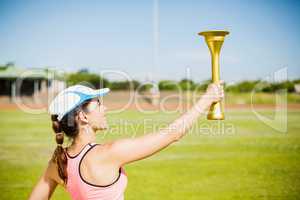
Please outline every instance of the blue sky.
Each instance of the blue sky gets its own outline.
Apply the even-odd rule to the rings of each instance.
[[[251,80],[265,77],[284,67],[288,68],[288,79],[300,78],[300,1],[279,0],[255,1],[224,1],[199,0],[175,1],[168,0],[154,1],[60,1],[6,1],[0,0],[0,65],[13,60],[18,67],[54,67],[58,69],[70,71],[86,68],[98,73],[102,70],[121,70],[127,72],[131,77],[141,80],[151,77],[155,79],[166,79],[179,80],[186,77],[186,68],[188,67],[193,80],[198,81],[209,79],[211,75],[209,51],[203,39],[196,34],[201,31],[212,29],[224,29],[231,32],[225,40],[221,53],[221,78],[228,82],[246,79]]]

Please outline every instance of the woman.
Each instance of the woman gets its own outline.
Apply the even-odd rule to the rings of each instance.
[[[105,107],[98,98],[108,93],[109,89],[107,88],[96,90],[80,85],[70,87],[61,92],[51,103],[49,109],[51,116],[53,125],[53,129],[56,134],[56,138],[57,146],[52,158],[49,162],[47,168],[30,195],[29,199],[34,200],[49,199],[54,191],[57,185],[63,186],[70,194],[73,200],[117,200],[124,199],[124,193],[127,183],[127,176],[123,168],[124,165],[150,156],[182,138],[187,131],[202,113],[214,102],[221,100],[224,95],[222,84],[210,84],[206,92],[191,109],[176,120],[167,127],[156,132],[140,136],[135,138],[121,139],[105,144],[96,144],[96,131],[106,129],[107,125],[105,114]],[[64,135],[72,139],[72,144],[66,148],[62,147]]]

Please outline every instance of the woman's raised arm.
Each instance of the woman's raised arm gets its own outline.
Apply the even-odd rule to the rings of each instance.
[[[151,155],[161,150],[176,141],[183,137],[200,115],[214,102],[218,101],[224,97],[223,86],[220,84],[210,84],[206,92],[194,106],[184,114],[177,119],[166,128],[162,129],[157,132],[148,134],[134,138],[123,139],[117,140],[108,145],[108,151],[111,159],[116,162],[120,166],[138,160],[142,159]]]

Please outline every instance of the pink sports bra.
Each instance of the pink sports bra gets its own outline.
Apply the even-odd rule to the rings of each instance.
[[[124,192],[126,188],[127,184],[127,176],[122,166],[119,170],[119,175],[117,179],[112,183],[108,185],[97,185],[84,180],[80,172],[80,165],[83,159],[89,151],[93,148],[98,144],[93,143],[89,143],[75,156],[70,156],[67,152],[68,161],[67,168],[68,178],[67,187],[67,191],[70,193],[73,200],[124,200]]]

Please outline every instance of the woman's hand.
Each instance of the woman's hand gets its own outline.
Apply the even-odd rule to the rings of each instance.
[[[218,83],[213,83],[209,84],[206,91],[204,95],[205,99],[206,99],[212,103],[217,102],[223,99],[224,97],[224,86],[223,88],[224,83],[225,82],[221,81]]]

